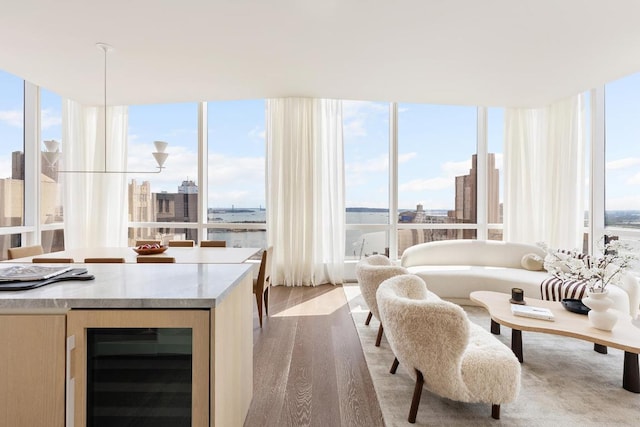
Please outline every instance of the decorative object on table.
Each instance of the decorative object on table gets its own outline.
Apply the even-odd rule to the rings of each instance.
[[[574,313],[587,315],[590,310],[590,308],[583,304],[582,299],[563,298],[561,302],[564,308],[569,311]]]
[[[150,255],[162,253],[167,250],[168,246],[164,246],[159,244],[144,244],[137,247],[133,248],[134,251],[140,255]]]
[[[595,291],[589,290],[587,297],[583,298],[582,301],[585,305],[591,309],[588,313],[588,317],[591,324],[595,328],[607,331],[611,331],[618,319],[617,315],[613,310],[609,310],[614,302],[608,297],[608,290],[600,291]]]
[[[588,313],[589,321],[594,328],[611,331],[617,320],[617,315],[612,311],[608,311],[613,303],[608,297],[608,291],[607,286],[612,283],[618,284],[622,276],[631,266],[633,261],[637,259],[628,246],[618,240],[610,239],[601,239],[598,243],[598,249],[602,255],[598,257],[586,255],[576,251],[550,250],[547,245],[543,243],[538,244],[548,252],[545,261],[545,269],[558,278],[565,280],[584,280],[587,287],[587,297],[583,298],[582,302],[591,309]]]
[[[510,301],[511,304],[526,305],[526,303],[524,300],[524,291],[520,288],[511,288],[512,294]]]

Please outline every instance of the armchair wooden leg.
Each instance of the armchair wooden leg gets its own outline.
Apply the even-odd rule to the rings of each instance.
[[[500,404],[492,404],[492,418],[496,419],[500,419]]]
[[[375,345],[377,347],[379,347],[380,346],[381,340],[383,333],[383,326],[381,322],[380,324]]]
[[[372,318],[372,313],[371,310],[368,314],[367,318],[365,322],[366,327],[367,326],[369,325]]]
[[[415,423],[419,404],[423,387],[424,381],[422,373],[416,369],[416,375],[417,375],[415,387],[409,415],[408,420],[409,423]]]
[[[262,299],[263,295],[262,292],[258,291],[259,292],[255,292],[256,297],[256,301],[258,309],[258,313],[260,328],[262,328],[262,310],[263,312],[262,305]]]
[[[395,357],[391,368],[390,371],[391,374],[395,374],[399,365],[399,361],[398,361],[397,357]]]

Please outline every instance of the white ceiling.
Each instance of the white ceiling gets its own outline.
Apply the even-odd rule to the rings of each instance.
[[[108,56],[108,104],[129,104],[299,96],[388,101],[505,106],[540,106],[640,70],[640,0],[175,0],[0,0],[0,68],[62,95],[90,105],[103,103],[103,56],[94,43],[106,42],[116,49]]]

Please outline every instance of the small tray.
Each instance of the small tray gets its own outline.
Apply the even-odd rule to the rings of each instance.
[[[565,309],[571,312],[582,314],[587,314],[591,309],[582,303],[581,299],[561,299],[561,303]]]
[[[167,250],[168,246],[160,246],[162,247],[147,249],[133,248],[134,251],[140,255],[148,255],[159,254],[164,252]]]

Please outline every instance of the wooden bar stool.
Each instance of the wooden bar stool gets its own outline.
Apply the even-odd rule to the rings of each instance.
[[[8,255],[8,260],[19,258],[31,256],[40,255],[44,253],[43,249],[41,245],[35,245],[31,246],[16,247],[7,249]]]
[[[169,247],[193,247],[196,245],[195,244],[194,240],[171,240],[167,243]]]
[[[140,255],[136,257],[136,262],[139,263],[175,263],[175,258],[173,257],[161,256],[144,256]]]
[[[99,257],[97,258],[86,258],[84,259],[84,263],[125,263],[125,259],[121,257],[120,258],[116,257]]]
[[[222,240],[204,240],[200,242],[200,247],[226,247],[226,241]]]
[[[149,245],[156,244],[160,245],[162,240],[146,240],[142,239],[144,240],[136,240],[136,246],[140,246],[146,244],[151,244]]]
[[[74,263],[74,262],[73,258],[33,258],[32,261],[34,263],[69,263],[67,264]]]

